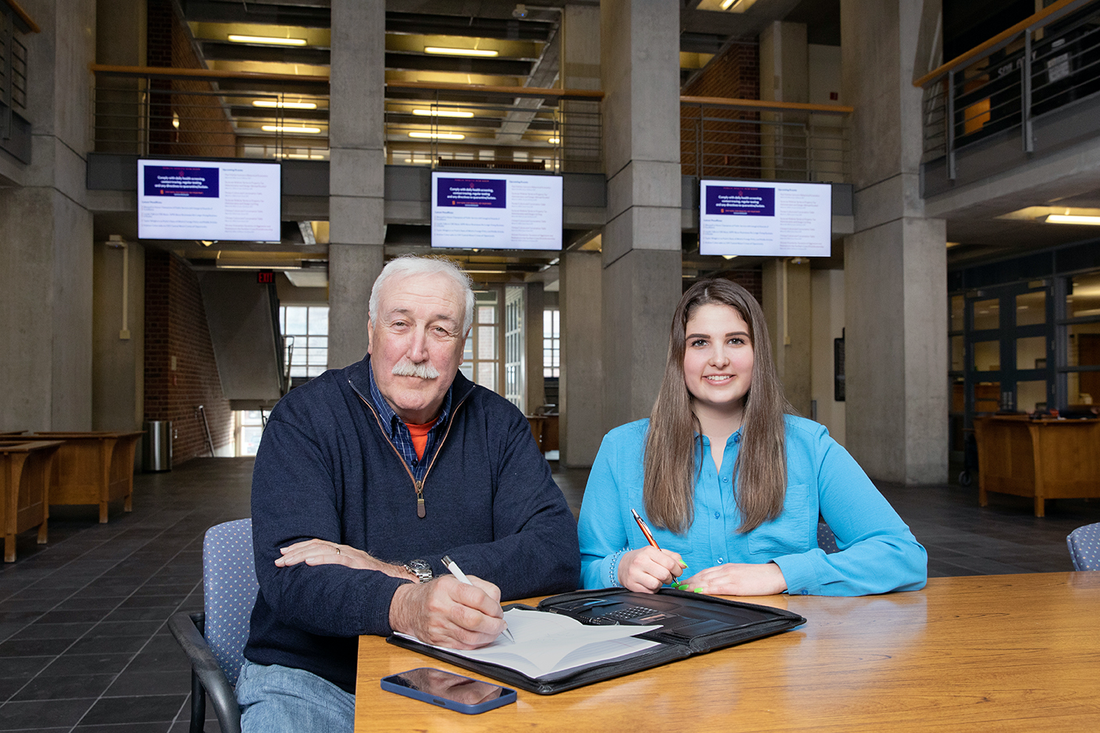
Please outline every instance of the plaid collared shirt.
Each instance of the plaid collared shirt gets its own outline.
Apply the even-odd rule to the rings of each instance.
[[[390,426],[388,436],[411,470],[416,481],[423,481],[432,457],[444,431],[451,405],[452,390],[449,388],[445,396],[440,413],[428,434],[423,459],[417,457],[410,431],[404,422],[394,411],[379,390],[373,374],[372,362],[368,371],[371,398],[384,425]]]

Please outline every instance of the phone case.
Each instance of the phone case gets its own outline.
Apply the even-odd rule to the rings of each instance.
[[[567,615],[584,623],[596,624],[615,623],[661,625],[660,629],[640,634],[639,638],[657,641],[660,645],[625,657],[567,670],[543,677],[533,678],[507,667],[471,659],[398,636],[389,636],[387,642],[434,657],[537,694],[549,695],[676,661],[697,654],[709,652],[783,632],[806,623],[805,618],[790,611],[665,588],[654,594],[633,593],[620,587],[570,592],[546,598],[539,603],[536,610]],[[522,604],[510,604],[506,608],[531,608]]]
[[[414,688],[392,682],[386,677],[381,680],[380,685],[382,689],[394,693],[465,714],[479,714],[515,702],[517,698],[516,690],[501,687],[501,695],[497,698],[474,704],[466,704]]]

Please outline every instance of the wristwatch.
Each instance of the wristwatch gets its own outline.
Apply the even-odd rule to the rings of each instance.
[[[433,572],[431,566],[425,561],[421,559],[414,559],[404,564],[404,568],[417,577],[419,583],[425,583],[433,579]]]

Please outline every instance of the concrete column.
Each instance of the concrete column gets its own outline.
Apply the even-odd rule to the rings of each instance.
[[[776,21],[768,25],[760,35],[760,95],[762,100],[780,102],[809,102],[809,76],[807,30],[805,24]],[[776,178],[784,180],[807,180],[809,165],[805,135],[800,128],[780,125],[800,125],[808,122],[809,114],[802,112],[762,113],[761,121],[773,123],[762,128],[761,173],[763,178]]]
[[[561,366],[559,386],[560,404],[559,437],[559,462],[563,467],[591,467],[603,435],[603,411],[602,328],[603,324],[601,292],[602,267],[600,253],[577,251],[563,252],[560,265],[559,307],[561,316]]]
[[[873,478],[910,484],[946,482],[947,478],[947,330],[945,222],[925,218],[919,184],[921,148],[921,92],[911,82],[933,63],[927,26],[939,11],[939,2],[896,0],[842,0],[844,98],[854,107],[852,139],[855,233],[845,240],[847,414],[846,429],[847,448]]]
[[[602,289],[603,304],[604,430],[649,415],[663,375],[670,319],[682,292],[679,136],[679,30],[678,5],[660,0],[605,0],[601,4],[601,69],[604,93],[604,153],[608,184],[607,222],[602,241],[603,266]]]
[[[95,242],[94,249],[93,343],[93,413],[92,428],[96,430],[140,430],[144,416],[144,248],[136,242],[126,242],[118,238],[104,242]]]
[[[0,392],[0,429],[87,430],[92,427],[92,217],[85,205],[86,154],[89,149],[90,102],[87,67],[94,60],[95,0],[40,0],[26,7],[42,32],[22,39],[27,45],[27,118],[34,121],[31,165],[18,167],[22,185],[0,190],[0,355],[0,383],[8,387]]]
[[[777,258],[765,262],[762,275],[763,307],[767,321],[776,368],[784,387],[786,398],[799,414],[809,418],[811,411],[811,378],[813,370],[811,344],[812,333],[811,314],[810,266],[807,258],[795,259]]]
[[[543,332],[544,284],[540,282],[529,282],[525,286],[524,330],[525,352],[525,402],[527,414],[533,414],[535,409],[546,403],[543,369]]]
[[[817,402],[817,421],[826,426],[834,439],[842,445],[846,444],[845,420],[846,416],[846,402],[835,400],[834,340],[844,336],[844,290],[845,274],[843,270],[813,270],[811,277],[812,307],[811,311],[812,349],[811,399]]]
[[[385,4],[382,0],[332,0],[330,147],[329,345],[328,366],[335,369],[360,360],[366,353],[368,341],[368,308],[370,289],[383,264],[384,220],[384,68]]]
[[[600,8],[595,6],[567,5],[563,10],[561,34],[562,87],[571,90],[597,90],[601,89],[600,68]],[[568,172],[603,172],[600,163],[600,141],[598,132],[600,103],[592,101],[564,101],[562,107],[562,135],[563,169]]]
[[[603,432],[602,332],[601,265],[599,253],[568,251],[559,260],[560,281],[559,292],[561,365],[559,384],[559,453],[561,466],[586,467],[593,463]],[[601,12],[599,7],[567,5],[563,13],[561,36],[562,86],[568,89],[600,89]],[[591,139],[583,123],[590,118],[592,102],[569,102],[564,109],[563,149],[567,170],[577,170],[576,162],[585,160],[590,151]]]

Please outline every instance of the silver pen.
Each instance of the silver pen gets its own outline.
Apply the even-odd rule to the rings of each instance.
[[[467,585],[473,585],[472,583],[454,561],[447,556],[443,556],[442,561],[454,577],[461,583]],[[515,643],[515,639],[506,625],[505,629],[502,633],[506,635],[509,640]]]

